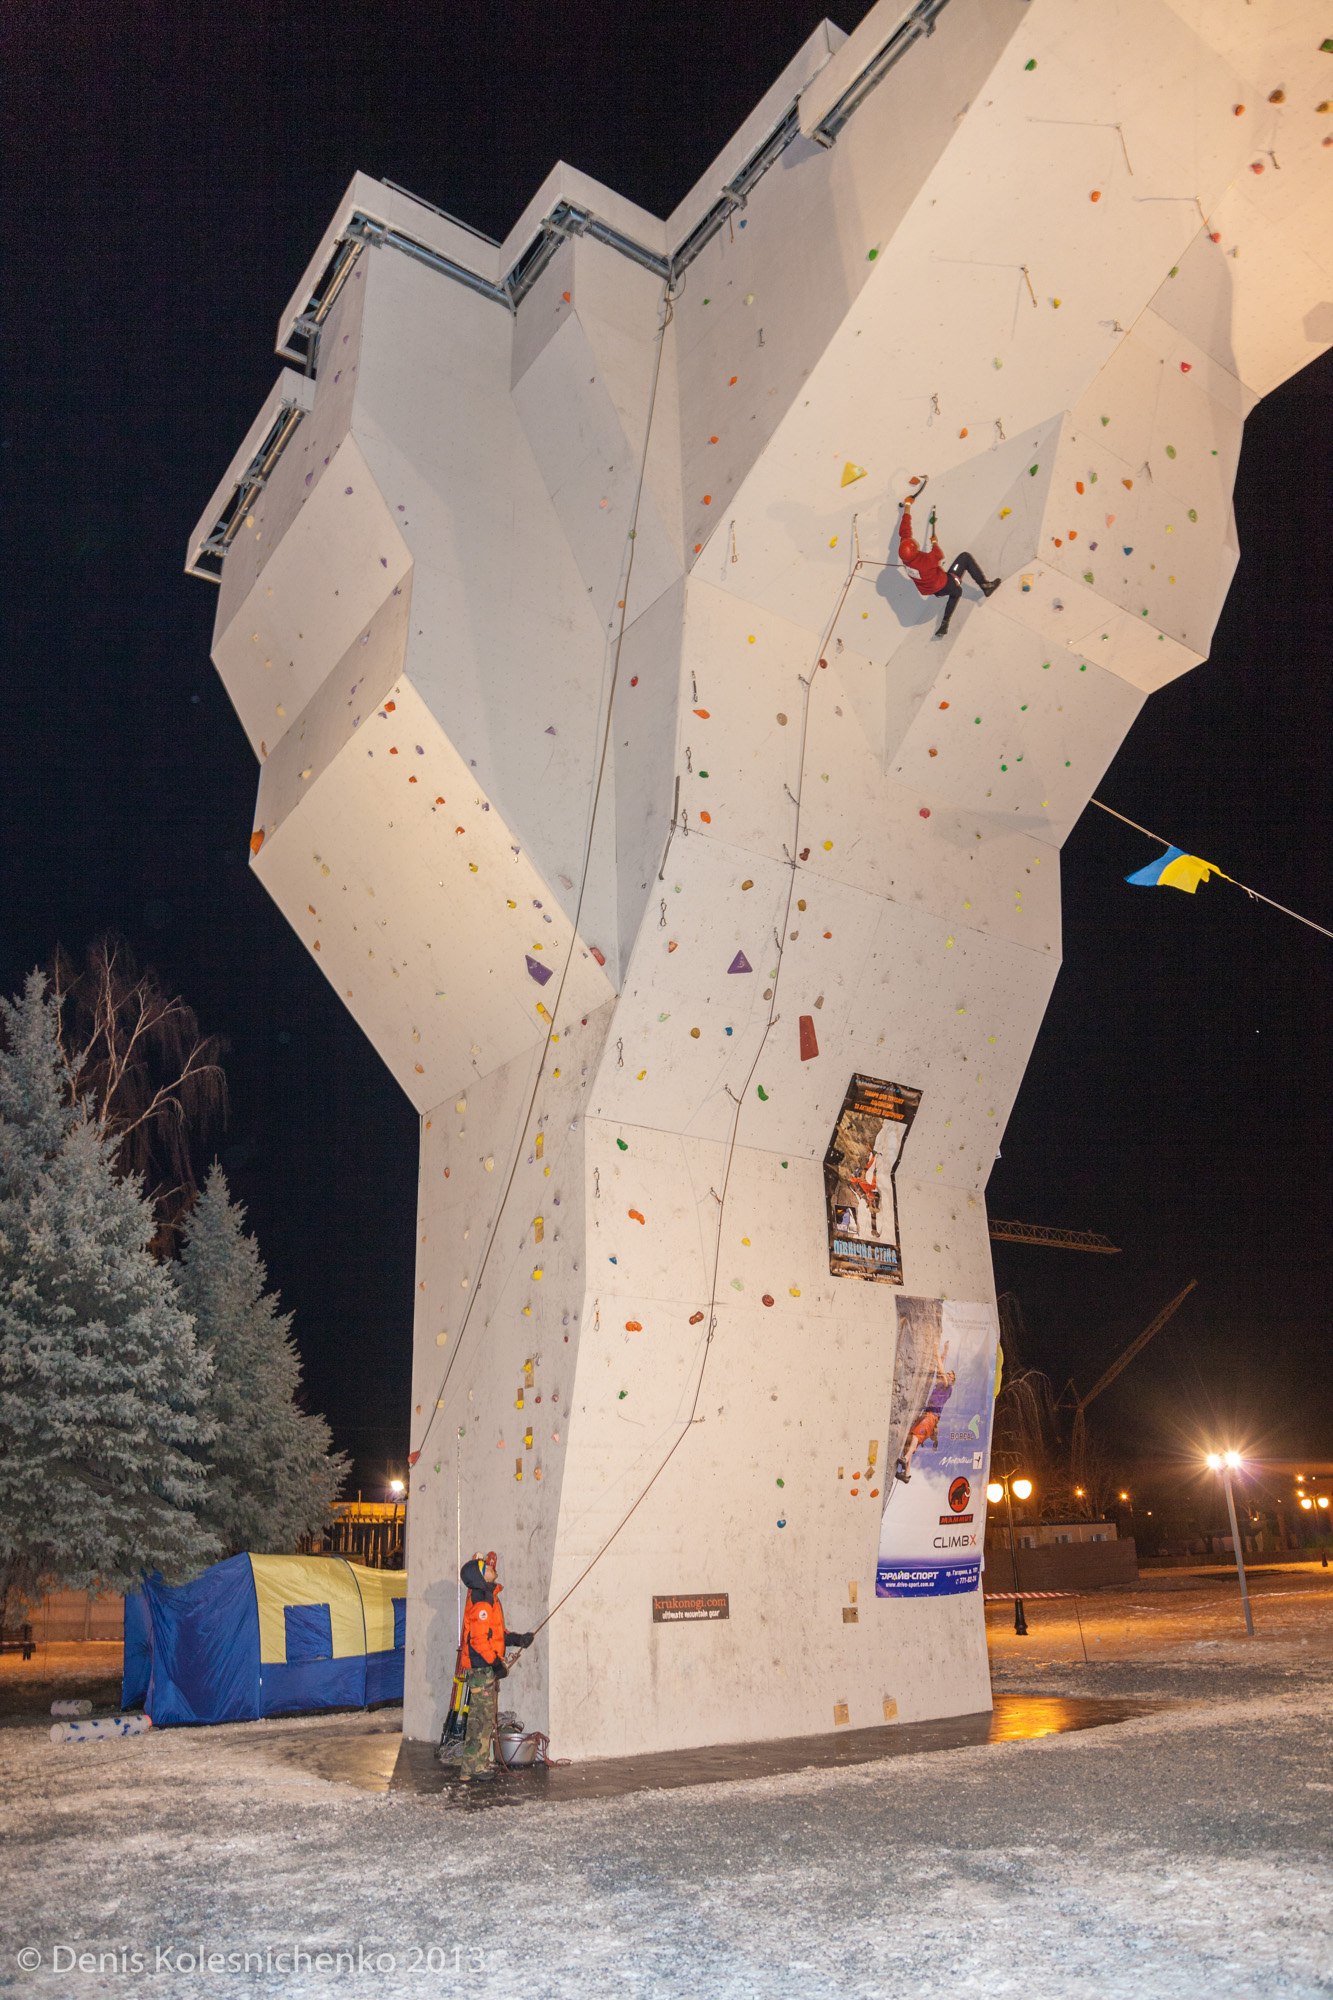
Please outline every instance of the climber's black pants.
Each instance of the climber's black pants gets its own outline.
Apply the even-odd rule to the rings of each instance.
[[[945,583],[935,595],[947,597],[947,603],[939,630],[946,631],[962,590],[962,578],[965,574],[980,588],[984,586],[987,580],[970,552],[963,551],[956,557],[946,573]]]

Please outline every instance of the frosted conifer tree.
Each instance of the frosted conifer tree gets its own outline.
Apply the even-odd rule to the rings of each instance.
[[[59,1044],[56,1008],[35,972],[16,1001],[0,1001],[0,1598],[35,1595],[44,1585],[125,1584],[144,1566],[177,1576],[210,1560],[218,1547],[196,1512],[207,1478],[198,1460],[212,1428],[202,1413],[209,1367],[168,1273],[146,1250],[156,1221],[136,1179],[116,1179],[108,1141],[86,1102],[74,1101]]]
[[[303,1413],[296,1401],[301,1381],[301,1360],[291,1334],[291,1315],[281,1313],[277,1296],[265,1290],[267,1274],[255,1240],[244,1230],[245,1210],[232,1200],[224,1172],[216,1162],[187,1224],[177,1282],[182,1303],[195,1320],[197,1337],[214,1361],[207,1405],[218,1429],[206,1456],[210,1467],[205,1516],[228,1552],[282,1552],[294,1550],[300,1537],[323,1526],[350,1467],[346,1457],[330,1452],[330,1428],[322,1416]]]

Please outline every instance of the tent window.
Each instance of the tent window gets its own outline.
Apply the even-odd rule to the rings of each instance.
[[[393,1644],[396,1651],[401,1649],[405,1646],[406,1600],[400,1596],[391,1599],[393,1615]]]
[[[288,1605],[284,1607],[286,1642],[286,1659],[288,1666],[332,1659],[331,1614],[329,1604],[313,1605]]]

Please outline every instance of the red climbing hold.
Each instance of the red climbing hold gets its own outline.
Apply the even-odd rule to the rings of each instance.
[[[819,1050],[813,1017],[807,1013],[799,1016],[799,1057],[802,1062],[818,1058]]]

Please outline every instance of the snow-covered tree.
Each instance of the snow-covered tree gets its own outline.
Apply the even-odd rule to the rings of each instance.
[[[217,1543],[197,1512],[207,1480],[200,1456],[212,1432],[203,1410],[209,1367],[170,1277],[146,1249],[156,1221],[137,1179],[117,1179],[112,1164],[116,1141],[104,1134],[89,1103],[74,1096],[60,1046],[58,1009],[41,974],[33,973],[15,1002],[0,1000],[0,1598],[32,1595],[44,1585],[122,1584],[133,1580],[142,1566],[178,1575],[217,1554]]]
[[[298,1406],[302,1364],[291,1333],[291,1314],[281,1313],[277,1296],[265,1290],[267,1273],[254,1238],[244,1230],[245,1209],[233,1200],[222,1168],[215,1162],[188,1222],[177,1281],[181,1302],[195,1320],[197,1338],[214,1362],[207,1404],[217,1432],[206,1454],[210,1470],[204,1516],[228,1551],[281,1552],[295,1548],[298,1538],[323,1526],[350,1467],[347,1457],[330,1452],[330,1428],[322,1416],[307,1414]]]

